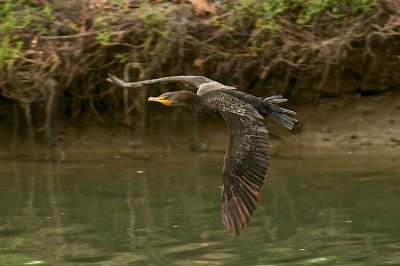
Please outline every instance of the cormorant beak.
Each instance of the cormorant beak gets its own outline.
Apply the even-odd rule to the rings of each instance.
[[[169,105],[171,104],[171,100],[165,98],[165,96],[161,96],[157,97],[150,97],[149,96],[148,101],[150,101],[158,102],[164,105]]]

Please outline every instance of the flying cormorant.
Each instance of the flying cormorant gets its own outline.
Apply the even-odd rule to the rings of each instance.
[[[260,191],[265,179],[270,159],[268,152],[269,143],[268,132],[264,124],[264,117],[270,117],[288,129],[292,129],[297,120],[287,115],[294,115],[295,112],[276,105],[288,100],[279,95],[263,98],[242,92],[233,87],[225,85],[202,76],[173,76],[135,82],[126,82],[110,74],[108,81],[123,87],[139,87],[146,84],[161,82],[182,82],[187,83],[197,88],[197,93],[186,90],[168,92],[156,97],[149,97],[148,101],[158,102],[170,106],[183,106],[194,111],[222,117],[226,122],[229,132],[229,142],[224,160],[221,215],[222,221],[227,230],[236,235],[240,234],[249,220],[259,200]]]

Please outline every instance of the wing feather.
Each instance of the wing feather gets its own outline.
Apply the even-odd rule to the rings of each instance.
[[[248,223],[252,214],[256,208],[262,186],[264,183],[269,163],[268,146],[269,146],[268,133],[264,125],[261,115],[250,105],[234,97],[228,97],[223,100],[229,102],[225,105],[234,106],[242,109],[238,111],[228,110],[220,112],[225,121],[228,126],[229,132],[229,144],[226,152],[224,165],[222,197],[221,215],[222,221],[227,230],[236,235],[240,234]]]
[[[124,87],[140,87],[144,85],[152,84],[162,82],[183,82],[191,85],[195,87],[195,88],[199,88],[201,84],[213,82],[215,81],[203,76],[172,76],[159,78],[140,81],[134,82],[126,82],[112,74],[108,73],[108,77],[106,80],[119,86]]]

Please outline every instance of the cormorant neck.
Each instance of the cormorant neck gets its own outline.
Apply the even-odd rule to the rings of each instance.
[[[203,107],[202,106],[201,97],[194,93],[189,91],[185,91],[185,96],[184,107],[193,111],[200,112],[202,112]]]

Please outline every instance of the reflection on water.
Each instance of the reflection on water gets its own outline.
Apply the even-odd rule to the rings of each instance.
[[[220,191],[223,154],[210,153],[202,157],[191,154],[158,155],[151,161],[116,160],[102,161],[68,162],[60,164],[40,162],[0,162],[0,265],[335,265],[365,265],[368,261],[371,265],[400,264],[400,160],[390,158],[380,159],[351,155],[337,157],[315,158],[302,157],[274,159],[268,182],[263,191],[259,208],[242,236],[234,237],[225,232],[220,222]]]

